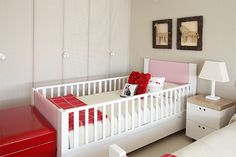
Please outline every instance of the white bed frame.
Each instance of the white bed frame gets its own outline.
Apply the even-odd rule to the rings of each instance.
[[[94,104],[65,110],[59,109],[48,100],[48,98],[59,96],[63,96],[71,93],[76,96],[82,96],[95,94],[105,92],[118,90],[122,89],[128,78],[127,76],[97,80],[73,83],[64,84],[35,88],[33,90],[33,104],[54,127],[57,131],[57,157],[70,156],[88,157],[93,156],[108,156],[109,145],[116,143],[123,148],[126,152],[130,152],[185,128],[185,105],[186,97],[195,94],[196,90],[196,64],[189,63],[189,83],[184,85],[154,93],[148,93],[126,98],[120,98],[119,100],[107,102],[102,104]],[[125,105],[125,117],[128,115],[128,102],[131,102],[132,108],[131,116],[132,124],[132,128],[128,130],[128,119],[125,118],[125,132],[120,131],[122,126],[118,125],[118,134],[114,134],[113,124],[114,116],[114,106],[118,104],[118,120],[121,120],[121,105]],[[79,144],[79,127],[77,126],[79,121],[79,111],[81,111],[85,109],[85,144],[81,146]],[[88,120],[88,110],[94,107],[94,116],[95,120],[93,133],[94,135],[94,141],[89,143],[88,130],[89,123]],[[74,147],[69,149],[69,139],[68,141],[69,134],[68,121],[69,113],[74,113],[74,140],[73,138]],[[97,110],[102,108],[103,116],[102,124],[103,126],[103,138],[98,140],[97,129],[97,111]],[[151,111],[151,121],[147,123],[141,124],[141,120],[140,116],[141,110],[141,101],[143,101],[144,109],[144,121],[147,121],[147,102],[149,98],[151,105],[150,109]],[[109,106],[111,113],[110,121],[111,127],[111,136],[107,137],[106,134],[106,110]],[[157,116],[158,112],[152,114],[156,104],[153,102],[158,102],[161,107],[160,115],[160,119],[154,121],[154,114]],[[134,117],[135,107],[138,107],[138,126],[135,128]],[[149,59],[145,59],[144,64],[144,71],[148,72]],[[164,111],[164,104],[170,103],[170,107],[166,106]],[[159,98],[161,102],[153,100]]]

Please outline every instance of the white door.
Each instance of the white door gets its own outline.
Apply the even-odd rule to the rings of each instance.
[[[130,25],[130,0],[111,0],[111,30],[111,50],[113,55],[110,58],[110,74],[123,74],[128,72],[129,70],[129,41],[130,31],[129,33]]]
[[[65,59],[64,60],[64,74],[63,78],[67,80],[68,79],[74,79],[87,77],[88,55],[88,49],[89,51],[88,44],[88,34],[89,28],[88,30],[89,22],[89,0],[65,0],[64,23],[64,48],[67,53],[69,53],[70,57]]]
[[[17,105],[24,105],[30,103],[30,99],[32,83],[32,48],[32,30],[33,26],[32,9],[32,0],[0,0],[0,53],[5,54],[7,58],[4,61],[0,60],[0,107],[4,106]]]
[[[34,67],[35,65],[34,72],[34,81],[36,82],[53,81],[58,80],[58,81],[62,80],[62,63],[63,41],[64,43],[63,36],[63,0],[35,0],[34,15]]]
[[[109,43],[109,32],[110,12],[110,0],[90,0],[90,14],[89,35],[89,67],[88,72],[89,70],[89,76],[104,76],[108,75],[109,71],[109,50],[110,52]]]

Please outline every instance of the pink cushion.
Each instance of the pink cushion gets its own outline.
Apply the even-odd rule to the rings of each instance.
[[[150,60],[149,63],[149,69],[148,69],[150,74],[155,77],[165,77],[167,82],[170,82],[180,84],[184,84],[189,83],[189,65],[188,63],[172,62],[156,60]]]

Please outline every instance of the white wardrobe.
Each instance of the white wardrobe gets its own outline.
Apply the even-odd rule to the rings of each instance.
[[[32,10],[32,0],[0,0],[0,52],[7,56],[5,60],[0,60],[0,107],[6,107],[13,104],[17,104],[24,105],[30,103],[30,96],[32,84],[32,80],[33,50],[32,34],[33,30],[33,26],[32,19],[33,21]]]
[[[128,66],[129,58],[130,0],[0,0],[0,53],[4,53],[7,57],[5,61],[0,61],[0,105],[21,104],[30,103],[31,90],[32,86],[36,86],[42,84],[50,84],[66,82],[72,80],[87,79],[91,79],[95,76],[105,77],[113,75],[123,74],[129,71]],[[69,56],[63,57],[63,54],[68,54]]]
[[[34,23],[35,63],[34,75],[35,77],[35,82],[55,80],[65,80],[79,78],[86,78],[96,76],[107,76],[120,73],[128,73],[129,47],[129,38],[130,4],[129,0],[35,0],[34,11]],[[67,53],[69,57],[64,58],[63,54]]]

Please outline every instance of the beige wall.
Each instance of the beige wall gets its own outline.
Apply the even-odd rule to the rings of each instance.
[[[220,96],[236,100],[236,90],[235,86],[236,74],[236,0],[224,0],[226,1],[218,0],[132,0],[131,17],[131,43],[130,66],[130,70],[142,70],[143,66],[143,58],[147,57],[166,60],[181,61],[193,62],[198,64],[198,75],[203,63],[207,59],[225,61],[227,65],[230,79],[230,82],[226,83],[217,83],[216,94]],[[203,41],[203,51],[188,51],[176,50],[176,18],[181,17],[197,16],[202,14],[204,18]],[[171,50],[157,49],[152,49],[152,30],[151,24],[153,20],[165,19],[169,18],[173,19],[173,47]],[[210,93],[210,82],[198,79],[198,93]]]

